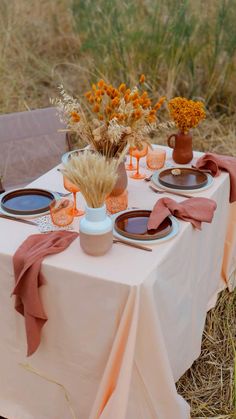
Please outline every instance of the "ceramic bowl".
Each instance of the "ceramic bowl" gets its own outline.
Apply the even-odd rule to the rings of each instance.
[[[64,154],[62,156],[61,160],[63,164],[65,164],[69,161],[71,157],[78,156],[79,156],[80,153],[86,150],[86,148],[81,148],[83,149],[77,149],[67,152]]]

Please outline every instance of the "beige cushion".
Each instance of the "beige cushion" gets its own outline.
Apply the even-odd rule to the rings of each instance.
[[[65,127],[60,121],[55,108],[46,108],[30,111],[0,115],[0,175],[3,176],[3,183],[5,188],[20,187],[29,183],[59,163],[61,159],[62,154],[67,151],[65,134],[57,131]]]

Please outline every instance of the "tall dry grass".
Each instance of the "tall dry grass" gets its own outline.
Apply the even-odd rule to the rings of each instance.
[[[200,135],[195,135],[195,147],[200,150],[210,147],[225,153],[236,155],[235,144],[235,132],[236,120],[234,108],[236,101],[236,61],[235,57],[236,45],[236,0],[210,0],[206,1],[184,0],[179,1],[171,0],[112,0],[40,0],[0,0],[0,112],[4,113],[49,106],[49,98],[57,95],[57,85],[62,82],[69,92],[79,95],[89,87],[91,83],[101,77],[118,84],[122,81],[129,81],[131,85],[135,83],[140,73],[146,73],[148,80],[146,87],[157,98],[164,93],[168,98],[180,94],[190,98],[200,98],[205,101],[208,112],[208,118]],[[163,136],[153,141],[165,142],[167,138]],[[162,119],[168,118],[167,113],[163,112]]]
[[[194,149],[209,150],[236,156],[236,119],[235,115],[236,95],[236,0],[41,0],[0,0],[0,112],[4,113],[49,106],[49,98],[57,95],[57,86],[62,83],[70,93],[80,94],[89,88],[90,83],[102,77],[115,84],[125,80],[134,85],[140,73],[146,73],[148,80],[146,87],[155,97],[164,94],[169,98],[176,95],[184,95],[189,98],[201,98],[205,102],[208,112],[207,119],[194,132]],[[234,418],[236,406],[236,395],[234,376],[235,316],[235,296],[225,292],[220,298],[218,306],[208,314],[201,356],[178,384],[179,390],[191,404],[193,416],[204,418]],[[152,141],[166,144],[166,135],[158,131]],[[164,121],[167,117],[165,109],[161,117]]]

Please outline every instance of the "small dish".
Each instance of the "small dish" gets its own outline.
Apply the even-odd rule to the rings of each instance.
[[[188,189],[179,187],[180,188],[172,187],[168,187],[164,185],[160,182],[159,177],[160,173],[161,175],[162,170],[155,172],[152,177],[151,180],[155,186],[164,190],[169,191],[177,192],[186,194],[191,193],[198,193],[210,188],[213,182],[213,177],[209,174],[205,173],[203,174],[207,177],[207,181],[206,184],[200,187],[196,188],[192,188]],[[181,171],[184,168],[180,168]],[[173,168],[172,169],[168,169],[168,170],[172,170]]]
[[[204,187],[207,183],[208,179],[206,174],[196,169],[192,168],[184,167],[186,168],[180,167],[176,167],[173,169],[169,168],[164,170],[159,173],[158,179],[160,183],[164,186],[174,189],[183,189],[187,190],[191,189],[198,189]]]
[[[168,216],[157,229],[149,230],[147,228],[148,221],[151,211],[149,210],[131,210],[119,215],[116,219],[114,225],[115,230],[121,235],[133,239],[137,239],[143,241],[158,239],[164,237],[169,234],[172,229],[172,221]]]
[[[85,147],[84,148],[78,149],[77,149],[64,153],[61,158],[61,162],[64,164],[66,164],[70,159],[74,157],[78,157],[79,155],[85,151],[89,151],[93,153],[96,151],[89,149],[91,148]]]
[[[49,208],[51,203],[56,199],[57,199],[58,195],[54,193],[47,190],[35,188],[24,188],[5,192],[0,198],[0,213],[14,215],[14,217],[27,218],[32,218],[39,215],[44,215],[49,213]]]
[[[169,217],[172,223],[172,228],[170,232],[165,236],[160,238],[152,239],[149,240],[145,242],[149,245],[161,244],[173,238],[178,234],[179,230],[179,222],[175,217],[171,216]],[[113,236],[124,241],[126,241],[129,243],[135,243],[139,244],[144,243],[144,240],[130,238],[120,234],[119,233],[114,226],[113,231]],[[131,210],[127,210],[113,215],[111,217],[114,223],[115,223],[116,218],[122,214],[130,211]]]

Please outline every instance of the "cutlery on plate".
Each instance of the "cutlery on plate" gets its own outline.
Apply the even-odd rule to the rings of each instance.
[[[171,194],[187,198],[192,198],[192,196],[190,195],[177,192],[173,192],[168,190],[160,189],[159,189],[152,185],[149,185],[150,189],[151,189],[155,192],[161,194],[165,193],[170,194]]]
[[[146,246],[141,245],[134,243],[123,241],[124,240],[114,238],[113,241],[113,243],[123,244],[129,246],[140,249],[140,250],[144,250],[147,251],[152,252],[152,249]]]
[[[62,197],[66,197],[72,194],[71,193],[71,192],[64,193],[62,192],[56,191],[52,191],[52,192],[61,196]]]
[[[19,222],[31,225],[38,226],[37,223],[34,222],[29,220],[26,220],[22,218],[16,218],[16,217],[4,214],[0,214],[0,218],[2,218],[15,221],[18,222]]]
[[[212,171],[208,169],[200,169],[193,165],[191,165],[191,168],[195,169],[201,172],[212,175]]]

